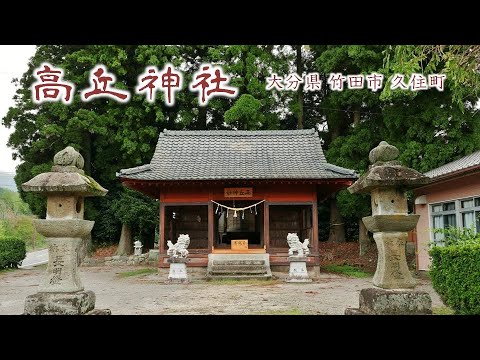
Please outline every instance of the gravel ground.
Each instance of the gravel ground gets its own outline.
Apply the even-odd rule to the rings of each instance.
[[[96,309],[110,309],[113,314],[264,314],[287,312],[311,314],[343,314],[346,307],[358,307],[358,296],[360,289],[372,286],[371,278],[359,279],[333,274],[322,273],[318,281],[305,284],[291,284],[278,281],[269,281],[249,283],[223,284],[219,282],[208,282],[201,280],[194,280],[189,284],[165,284],[166,275],[155,274],[120,277],[120,273],[140,269],[137,267],[121,266],[117,267],[80,267],[80,275],[87,290],[93,290],[96,295]],[[22,314],[26,296],[35,293],[45,270],[37,268],[19,270],[0,273],[0,314]],[[441,307],[443,304],[427,279],[417,279],[417,289],[429,292],[432,297],[433,307]]]

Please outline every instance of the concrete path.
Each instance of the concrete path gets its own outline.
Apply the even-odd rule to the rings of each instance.
[[[48,262],[48,249],[44,249],[38,251],[28,252],[25,259],[23,260],[22,265],[18,268],[24,269],[29,268],[40,265],[47,264]]]

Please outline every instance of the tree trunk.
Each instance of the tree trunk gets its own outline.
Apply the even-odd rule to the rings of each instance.
[[[353,123],[354,127],[358,126],[360,122],[361,117],[360,110],[360,105],[359,107],[358,105],[354,107],[353,118]]]
[[[345,235],[345,230],[343,218],[338,210],[336,198],[336,194],[332,194],[330,202],[330,230],[329,237],[328,241],[339,243],[346,242]]]
[[[91,166],[92,158],[92,135],[87,131],[85,132],[84,133],[84,144],[83,148],[81,152],[84,159],[84,164],[85,162],[84,169],[86,175],[92,175],[92,170]]]
[[[363,256],[368,252],[370,244],[370,239],[367,228],[365,226],[361,218],[358,220],[359,228],[359,256]]]
[[[91,250],[92,240],[91,234],[90,234],[86,236],[88,237],[83,238],[80,244],[79,249],[77,253],[77,266],[80,266],[83,261],[83,260]]]
[[[206,130],[207,128],[207,107],[205,106],[199,106],[198,118],[197,121],[198,121],[197,125],[197,129],[200,130]]]
[[[297,129],[303,129],[304,117],[304,105],[303,88],[303,84],[300,84],[300,86],[297,92],[299,108],[297,123]],[[302,51],[301,53],[302,47],[302,45],[296,45],[296,63],[297,73],[301,78],[302,76],[303,70]]]
[[[121,236],[120,238],[119,245],[117,250],[116,255],[124,256],[125,255],[129,255],[133,253],[133,246],[131,230],[130,226],[126,224],[122,224]]]
[[[330,230],[328,242],[329,241],[341,243],[346,241],[345,236],[345,228],[343,218],[340,213],[337,206],[336,194],[332,194],[330,201]],[[343,112],[339,118],[337,118],[337,121],[329,121],[327,117],[328,130],[330,134],[330,144],[338,137],[344,135],[348,128],[348,123],[349,119],[346,112]]]
[[[343,109],[339,109],[343,111],[335,116],[327,117],[327,121],[328,129],[330,136],[330,141],[328,145],[330,145],[336,138],[340,136],[344,136],[348,131],[350,123],[353,122],[353,117],[349,117],[347,112]]]
[[[172,110],[168,112],[168,129],[170,130],[174,130],[175,128],[175,123],[178,112],[173,110]]]

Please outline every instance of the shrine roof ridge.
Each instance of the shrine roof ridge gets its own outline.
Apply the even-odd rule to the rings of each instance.
[[[169,130],[165,129],[160,134],[161,137],[166,135],[171,136],[233,136],[237,137],[254,136],[280,136],[303,135],[310,135],[316,133],[316,131],[313,127],[312,129],[292,130],[225,130]]]

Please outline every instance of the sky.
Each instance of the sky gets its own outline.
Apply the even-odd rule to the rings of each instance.
[[[28,62],[35,52],[35,45],[0,45],[0,119],[5,116],[9,108],[14,105],[13,97],[15,93],[16,89],[15,85],[10,82],[14,78],[20,78],[28,69]],[[9,136],[14,128],[7,129],[0,124],[0,172],[15,172],[15,167],[21,162],[18,160],[12,161],[12,150],[6,146]]]

